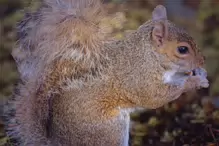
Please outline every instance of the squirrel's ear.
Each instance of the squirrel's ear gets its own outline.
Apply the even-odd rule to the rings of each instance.
[[[152,38],[155,43],[156,46],[158,47],[162,46],[164,42],[167,38],[168,34],[167,17],[167,15],[166,8],[164,6],[160,5],[158,5],[154,10],[152,13],[152,19],[155,23],[154,22],[154,27],[152,33]]]
[[[152,13],[152,19],[155,20],[167,20],[167,15],[166,8],[164,6],[160,5],[156,6]]]

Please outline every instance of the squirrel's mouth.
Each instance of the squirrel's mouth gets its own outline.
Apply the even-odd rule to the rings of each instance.
[[[196,74],[197,74],[195,69],[194,69],[190,71],[186,71],[185,74],[185,75],[192,76],[196,76]]]
[[[207,77],[207,72],[202,68],[198,68],[188,71],[186,71],[185,70],[184,75],[189,76],[198,76],[199,75],[200,76]]]
[[[209,86],[207,78],[207,73],[205,69],[203,68],[198,68],[190,70],[184,71],[186,70],[182,71],[183,70],[179,71],[173,70],[172,71],[168,71],[164,73],[163,78],[164,83],[173,84],[178,84],[183,85],[185,80],[186,81],[191,79],[194,77],[198,77],[200,80],[200,85],[201,87],[205,87],[205,88]],[[191,76],[192,78],[190,78]]]

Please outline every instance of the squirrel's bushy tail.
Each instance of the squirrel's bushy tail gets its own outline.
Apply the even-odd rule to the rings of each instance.
[[[43,112],[47,113],[46,109],[39,109],[35,103],[36,93],[38,90],[39,82],[45,78],[46,73],[48,77],[48,68],[53,67],[52,65],[53,61],[58,61],[62,59],[74,62],[75,64],[83,62],[88,66],[86,69],[92,68],[92,60],[98,60],[102,47],[101,47],[105,40],[105,31],[101,24],[102,19],[105,15],[101,2],[98,0],[44,0],[42,4],[36,12],[31,13],[27,13],[23,20],[18,25],[18,36],[19,40],[16,48],[13,49],[12,55],[16,61],[18,69],[20,73],[21,83],[17,86],[18,90],[13,95],[14,99],[11,100],[5,111],[7,126],[9,133],[8,135],[17,139],[21,138],[22,143],[27,143],[37,141],[45,141],[47,144],[47,140],[39,134],[44,132],[42,127],[40,128],[36,123],[36,119],[40,121],[39,117],[35,117],[35,112],[39,113]],[[42,97],[38,99],[42,100],[42,105],[47,100]],[[74,66],[70,69],[73,70]]]
[[[43,68],[54,60],[58,58],[62,58],[66,59],[70,58],[76,60],[84,59],[84,58],[88,59],[92,54],[97,56],[101,48],[100,46],[105,38],[106,34],[103,25],[101,25],[102,19],[105,15],[105,13],[103,10],[102,3],[98,0],[44,0],[41,6],[38,11],[27,15],[18,25],[18,34],[19,38],[18,47],[15,48],[12,53],[13,56],[17,62],[18,69],[22,77],[30,78],[32,76],[36,76],[36,72],[41,72],[40,67]]]

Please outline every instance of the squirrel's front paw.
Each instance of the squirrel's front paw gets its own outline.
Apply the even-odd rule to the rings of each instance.
[[[205,77],[198,75],[197,78],[199,78],[197,85],[199,87],[208,88],[209,86],[209,82],[206,77]]]
[[[206,78],[202,80],[201,79],[200,86],[204,88],[208,88],[209,86],[209,82]]]
[[[199,79],[199,86],[204,88],[208,88],[209,84],[209,81],[207,79],[207,73],[204,69],[200,68],[198,68],[194,70],[194,76],[198,77]]]
[[[186,88],[192,88],[190,89],[195,88],[208,88],[209,84],[208,80],[206,79],[207,78],[199,75],[195,76],[192,76],[189,78],[186,86],[189,86]]]
[[[209,81],[207,79],[207,74],[205,70],[201,68],[198,68],[194,70],[193,73],[188,79],[185,85],[186,90],[187,89],[200,88],[208,88],[209,84]]]

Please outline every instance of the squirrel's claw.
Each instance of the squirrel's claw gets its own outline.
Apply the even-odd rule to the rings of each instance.
[[[207,88],[209,87],[209,81],[207,79],[207,74],[206,70],[205,70],[202,68],[198,68],[194,70],[195,74],[195,76],[199,77],[200,81],[200,87]]]

